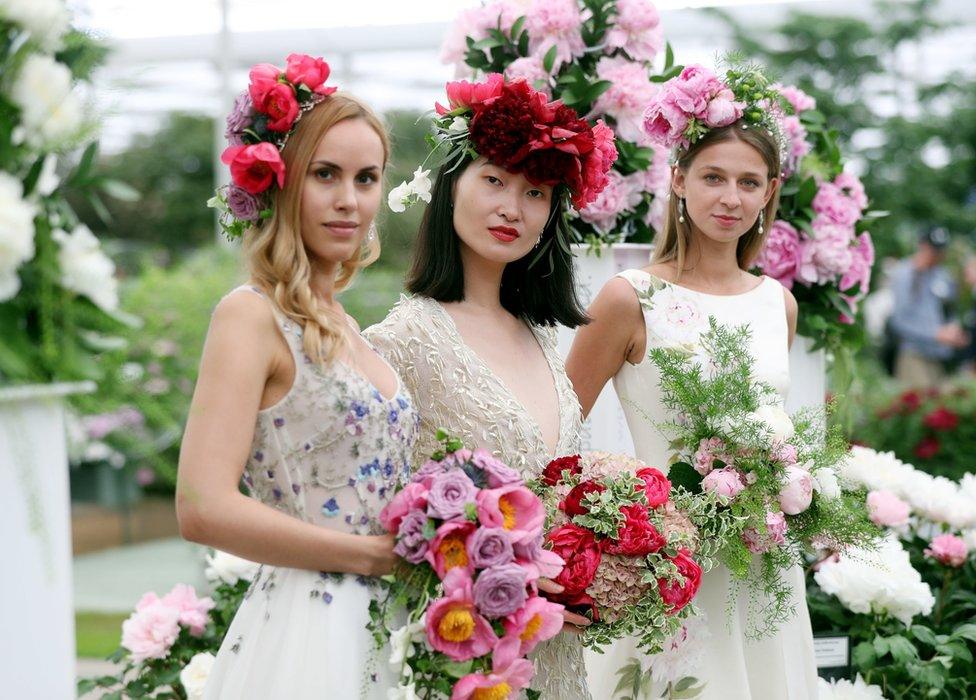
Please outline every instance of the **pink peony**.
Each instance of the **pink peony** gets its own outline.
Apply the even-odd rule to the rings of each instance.
[[[526,19],[525,27],[530,37],[530,52],[543,57],[554,45],[556,49],[553,69],[557,70],[565,63],[571,62],[585,53],[586,45],[581,35],[582,18],[577,0],[534,0],[525,15]]]
[[[805,111],[816,108],[816,101],[796,86],[789,86],[773,85],[780,93],[791,105],[795,114],[799,114]]]
[[[745,104],[737,101],[731,90],[726,88],[721,90],[709,101],[704,118],[706,125],[710,127],[723,127],[733,123],[742,116]]]
[[[533,88],[542,92],[551,100],[552,94],[550,82],[551,74],[544,69],[542,57],[537,55],[518,58],[505,68],[504,76],[510,81],[521,78],[526,80]]]
[[[940,534],[933,538],[928,547],[924,550],[924,554],[935,559],[945,565],[957,568],[964,564],[968,555],[968,547],[963,539],[951,534]]]
[[[851,262],[847,270],[844,274],[839,284],[840,291],[847,291],[858,285],[858,296],[865,295],[870,288],[871,272],[875,257],[875,253],[872,240],[868,232],[864,232],[857,239],[855,246],[850,249],[851,255]]]
[[[787,155],[786,164],[783,175],[788,176],[798,170],[800,161],[813,149],[807,138],[808,133],[798,117],[790,115],[780,118],[780,124],[785,135],[791,144]]]
[[[749,528],[742,532],[742,538],[748,549],[754,553],[762,553],[785,543],[785,534],[788,528],[783,512],[768,511],[765,518],[766,532],[762,533],[756,528]]]
[[[641,127],[643,111],[653,96],[661,88],[649,80],[648,71],[645,65],[631,61],[624,57],[602,57],[596,65],[597,79],[611,81],[611,86],[595,102],[592,109],[593,113],[607,115],[615,121],[615,132],[620,139],[643,144],[649,140]]]
[[[423,483],[411,482],[395,495],[391,501],[382,509],[379,518],[382,525],[390,534],[396,534],[404,516],[413,511],[426,509],[428,489]]]
[[[498,73],[487,74],[483,79],[476,82],[469,82],[464,80],[447,83],[446,90],[449,106],[445,107],[437,103],[434,108],[440,116],[460,108],[469,108],[476,111],[482,108],[485,102],[495,99],[501,95],[505,85],[504,76]]]
[[[745,485],[740,474],[733,468],[726,467],[721,469],[713,469],[703,480],[701,485],[704,491],[717,494],[722,501],[734,499],[745,487]]]
[[[631,210],[639,204],[642,198],[642,192],[634,188],[633,182],[627,179],[614,169],[609,174],[609,183],[597,196],[595,200],[579,211],[581,219],[591,224],[599,231],[606,233],[613,230],[620,215]]]
[[[472,581],[470,575],[462,569],[452,569],[444,579],[444,596],[430,604],[426,613],[426,630],[427,640],[431,647],[456,661],[464,661],[484,655],[491,650],[498,640],[489,622],[476,612],[473,597]]]
[[[765,274],[777,280],[787,289],[791,289],[797,276],[803,250],[799,233],[793,226],[783,220],[777,219],[770,228],[762,249],[756,261],[756,266]]]
[[[862,183],[855,175],[845,172],[841,172],[834,180],[833,184],[838,188],[862,211],[868,207],[868,199]]]
[[[279,78],[282,74],[282,70],[271,64],[265,63],[256,65],[252,67],[249,73],[249,81],[248,92],[254,105],[258,105],[264,102],[266,94],[277,85],[279,85]]]
[[[797,465],[798,457],[797,449],[793,444],[782,442],[777,442],[772,450],[771,457],[785,466]]]
[[[675,104],[672,94],[663,90],[656,94],[644,112],[643,129],[651,142],[665,149],[669,149],[680,143],[686,143],[683,136],[690,120],[689,115]]]
[[[813,489],[813,482],[809,472],[795,465],[786,467],[783,476],[783,483],[779,495],[779,503],[783,512],[788,515],[796,515],[808,509],[812,503]]]
[[[845,194],[840,187],[832,183],[821,183],[812,203],[813,210],[822,218],[832,223],[849,227],[854,225],[861,218],[861,209],[853,199]]]
[[[179,615],[179,623],[187,627],[191,635],[199,637],[203,634],[209,621],[208,612],[215,607],[215,603],[210,597],[198,598],[193,587],[186,584],[177,584],[172,591],[162,598],[161,603],[177,610]]]
[[[328,87],[324,85],[330,74],[330,66],[321,58],[316,58],[306,55],[293,53],[288,56],[285,74],[287,79],[294,84],[303,84],[315,93],[324,96],[334,93],[337,89],[336,87]]]
[[[911,510],[909,504],[899,498],[893,493],[887,490],[873,490],[867,495],[866,503],[871,521],[880,526],[897,527],[907,523]]]
[[[524,486],[518,485],[508,485],[495,489],[481,489],[477,495],[477,515],[481,524],[487,527],[501,527],[510,532],[513,543],[536,539],[542,528],[545,516],[544,508],[539,498]]]
[[[813,223],[815,237],[804,242],[801,249],[801,257],[798,269],[797,279],[806,285],[830,283],[847,272],[852,265],[853,257],[851,246],[853,239],[853,228],[817,218]]]
[[[153,594],[147,594],[140,602],[135,611],[122,625],[121,646],[129,651],[133,662],[140,663],[148,659],[159,659],[167,657],[179,634],[180,611],[164,603]]]
[[[231,146],[225,149],[221,155],[221,161],[229,166],[233,183],[253,195],[262,193],[276,181],[279,188],[284,186],[285,178],[285,165],[277,148],[272,143],[263,142],[252,145]]]
[[[609,172],[618,155],[613,131],[604,123],[602,119],[598,119],[592,130],[594,141],[593,149],[582,159],[582,184],[578,192],[574,193],[572,204],[579,211],[595,199],[609,182]]]
[[[707,476],[714,468],[714,463],[716,459],[721,460],[727,466],[731,466],[733,462],[731,456],[725,453],[726,447],[724,441],[720,438],[714,437],[701,440],[693,458],[693,466],[696,471],[703,476]]]
[[[492,673],[473,673],[462,677],[454,686],[450,700],[480,700],[480,698],[506,698],[517,696],[519,691],[528,686],[535,672],[532,662],[521,657],[518,639],[505,637],[495,645],[492,661]]]
[[[456,568],[461,569],[469,573],[473,573],[474,567],[468,554],[467,542],[477,526],[468,520],[444,522],[439,526],[424,557],[435,570],[441,580],[451,571]]]
[[[533,651],[538,644],[553,637],[561,631],[563,626],[563,618],[562,613],[564,606],[538,596],[531,596],[520,609],[504,620],[505,638],[517,638],[520,643],[518,653],[523,656]]]
[[[608,52],[618,48],[624,50],[630,58],[636,61],[650,63],[660,51],[664,44],[663,30],[657,8],[650,0],[616,0],[616,17],[603,38]]]

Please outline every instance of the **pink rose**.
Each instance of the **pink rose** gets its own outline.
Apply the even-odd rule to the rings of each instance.
[[[721,500],[725,501],[733,499],[745,488],[741,475],[735,469],[728,467],[720,469],[713,469],[703,480],[701,485],[704,491],[717,494]]]
[[[186,584],[177,584],[172,591],[162,598],[161,603],[177,610],[179,615],[179,623],[187,627],[191,635],[198,637],[203,634],[209,621],[208,612],[215,607],[215,602],[209,597],[197,598],[194,588]]]
[[[806,470],[794,465],[786,467],[783,477],[783,483],[779,495],[779,504],[784,513],[790,515],[796,515],[808,509],[812,502],[813,488],[812,478]]]
[[[924,554],[935,559],[945,565],[957,568],[964,564],[968,555],[968,548],[964,540],[957,536],[950,534],[941,534],[932,539],[928,548],[924,549]]]
[[[287,79],[295,85],[304,84],[315,93],[324,96],[335,92],[337,88],[323,86],[330,74],[330,67],[323,59],[301,54],[292,54],[288,55],[285,73]]]
[[[140,663],[148,659],[159,659],[167,657],[179,634],[179,623],[180,613],[177,609],[165,604],[153,595],[154,602],[147,602],[145,595],[136,610],[122,625],[121,645],[129,651],[133,662]]]
[[[749,528],[742,532],[742,538],[748,549],[754,553],[763,553],[775,547],[785,543],[785,534],[788,528],[783,512],[768,511],[765,520],[766,532],[762,533],[756,528]]]
[[[904,525],[908,520],[910,513],[910,506],[891,492],[886,490],[873,490],[867,496],[866,503],[871,519],[876,525],[894,527]]]

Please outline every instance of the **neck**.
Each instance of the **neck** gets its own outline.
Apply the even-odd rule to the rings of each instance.
[[[464,303],[488,310],[499,311],[503,310],[500,300],[500,289],[505,263],[497,263],[487,260],[473,252],[469,247],[461,243],[461,255],[464,283]]]
[[[736,253],[737,241],[721,242],[714,241],[698,231],[694,231],[689,248],[685,257],[683,269],[680,271],[681,279],[697,281],[708,287],[719,287],[737,282],[741,276]]]
[[[335,280],[341,264],[333,262],[320,263],[310,260],[311,269],[310,282],[310,287],[314,296],[324,305],[331,307],[336,304],[335,297]]]

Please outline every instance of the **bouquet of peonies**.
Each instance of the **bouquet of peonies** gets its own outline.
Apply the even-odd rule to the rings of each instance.
[[[562,606],[538,595],[537,582],[540,577],[554,578],[561,572],[564,560],[542,548],[544,509],[541,500],[525,486],[519,474],[484,450],[469,451],[441,430],[437,436],[445,446],[427,461],[381,513],[381,522],[398,539],[394,550],[405,562],[392,580],[385,599],[371,603],[372,626],[378,644],[388,643],[392,646],[391,663],[400,673],[398,692],[404,697],[449,697],[454,700],[482,697],[507,698],[528,687],[535,670],[526,656],[539,644],[555,636],[563,628]],[[397,619],[406,608],[407,620]]]
[[[671,490],[671,484],[662,472],[632,457],[598,452],[555,459],[547,466],[537,487],[547,504],[548,521],[547,544],[568,564],[554,580],[565,590],[549,597],[590,617],[594,623],[583,631],[583,642],[596,648],[622,636],[637,636],[641,648],[652,654],[661,650],[663,642],[681,626],[681,620],[694,609],[689,606],[699,587],[702,571],[694,556],[699,544],[699,533],[687,511],[695,502]],[[699,519],[707,510],[699,509]]]
[[[654,348],[649,356],[659,370],[663,403],[679,418],[661,427],[671,436],[674,455],[668,478],[677,486],[716,501],[719,507],[703,520],[692,519],[714,545],[713,555],[732,572],[734,579],[747,584],[753,595],[752,630],[754,636],[772,632],[791,615],[794,602],[781,571],[804,562],[803,554],[816,546],[838,552],[853,546],[872,547],[880,532],[864,510],[864,491],[843,492],[835,470],[846,454],[846,445],[836,430],[827,430],[825,416],[809,410],[792,418],[779,406],[774,389],[753,377],[748,327],[726,328],[711,318],[696,347]]]

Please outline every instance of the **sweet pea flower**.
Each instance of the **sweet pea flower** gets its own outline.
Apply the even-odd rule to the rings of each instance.
[[[531,596],[522,607],[506,618],[503,623],[505,631],[506,639],[514,637],[519,640],[518,654],[523,656],[532,652],[538,644],[552,638],[562,630],[564,620],[562,614],[565,606],[550,601],[540,596]]]
[[[882,489],[869,491],[866,501],[870,519],[879,526],[897,527],[907,523],[911,510],[909,505],[890,491]]]
[[[482,525],[489,527],[501,527],[508,531],[514,543],[536,538],[544,523],[545,513],[541,502],[538,497],[525,487],[515,484],[493,489],[483,489],[477,493],[477,516]]]
[[[964,564],[968,555],[968,548],[964,540],[956,535],[948,534],[941,534],[933,538],[928,547],[924,551],[925,555],[935,559],[945,565],[957,568]]]
[[[426,632],[428,642],[433,649],[442,653],[456,661],[464,661],[484,655],[494,647],[498,640],[489,622],[475,611],[471,576],[463,568],[454,568],[443,579],[445,596],[431,603],[426,613]]]
[[[528,686],[534,674],[534,667],[531,661],[520,657],[518,639],[504,638],[495,646],[492,659],[493,665],[491,674],[473,673],[462,677],[454,686],[450,700],[475,700],[495,698],[499,699],[512,697],[519,691]]]

